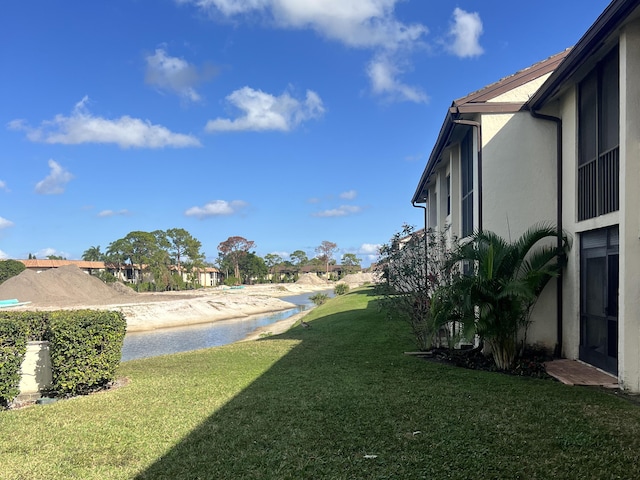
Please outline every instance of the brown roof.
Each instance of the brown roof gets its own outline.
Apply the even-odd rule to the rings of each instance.
[[[39,259],[28,259],[26,260],[18,260],[24,264],[26,268],[56,268],[69,265],[75,265],[83,269],[104,269],[105,265],[104,262],[98,261],[70,260],[61,260]]]
[[[82,269],[105,269],[105,262],[99,261],[69,260],[32,259],[27,259],[25,260],[18,260],[24,264],[26,268],[56,268],[69,265],[75,265]],[[202,272],[218,272],[219,270],[213,267],[206,267],[198,270]],[[110,269],[116,266],[109,264]],[[128,265],[123,265],[123,268],[127,268]],[[172,266],[173,269],[178,267]]]
[[[544,60],[458,99],[453,101],[447,112],[434,147],[431,153],[412,199],[412,204],[425,202],[424,191],[433,170],[439,159],[442,152],[449,142],[456,126],[456,121],[461,119],[461,115],[465,114],[486,113],[513,113],[523,110],[527,101],[517,102],[490,102],[490,100],[527,83],[554,71],[570,53],[572,49],[567,49]]]

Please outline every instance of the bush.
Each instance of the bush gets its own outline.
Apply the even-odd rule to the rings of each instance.
[[[115,378],[115,373],[120,361],[122,346],[126,330],[126,322],[121,312],[81,310],[79,311],[59,311],[50,313],[50,346],[52,366],[53,389],[57,394],[66,395],[85,394],[91,391],[105,386]]]
[[[0,261],[0,284],[6,280],[21,273],[26,267],[21,261],[11,260],[4,260]]]
[[[334,288],[334,294],[337,295],[343,295],[347,293],[348,293],[350,288],[348,284],[344,283],[338,283]]]
[[[20,370],[26,351],[28,328],[26,324],[20,320],[4,318],[0,318],[0,406],[5,407],[18,395],[21,375]]]
[[[329,298],[330,297],[326,294],[322,293],[318,293],[308,298],[316,305],[321,305],[325,303]]]
[[[27,341],[39,341],[48,340],[49,326],[49,316],[50,312],[28,311],[20,312],[0,311],[0,321],[5,320],[10,320],[19,322],[26,327],[27,337]]]
[[[224,285],[229,286],[241,285],[241,281],[239,278],[232,276],[228,276],[224,281]]]
[[[105,270],[102,270],[93,275],[105,283],[110,284],[116,282],[117,280],[116,276],[110,272]]]

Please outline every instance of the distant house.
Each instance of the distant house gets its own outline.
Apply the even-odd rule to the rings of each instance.
[[[618,376],[621,387],[640,393],[640,189],[640,0],[613,0],[574,47],[456,101],[447,112],[443,126],[412,199],[413,205],[424,209],[425,227],[441,229],[448,225],[452,233],[461,239],[478,229],[492,230],[504,237],[514,239],[535,222],[552,221],[575,239],[563,277],[549,284],[534,309],[529,340],[553,347],[558,355],[581,360]]]
[[[120,266],[100,261],[68,260],[30,259],[18,261],[23,263],[27,269],[39,273],[44,270],[70,265],[75,265],[86,273],[93,275],[102,271],[106,271],[112,274],[119,280],[125,282],[135,282],[138,275],[139,267],[129,264],[124,264]],[[221,283],[221,275],[219,270],[214,267],[203,267],[190,272],[182,267],[181,276],[185,282],[193,281],[194,277],[201,286],[215,286]],[[172,271],[177,271],[177,266],[171,266]]]

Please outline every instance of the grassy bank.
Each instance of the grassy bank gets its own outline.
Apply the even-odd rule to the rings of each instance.
[[[592,389],[565,386],[554,382],[458,369],[405,356],[401,353],[414,347],[402,324],[388,324],[377,310],[371,291],[364,290],[335,299],[309,313],[310,330],[297,327],[283,335],[201,351],[123,363],[120,374],[129,378],[131,384],[118,390],[17,411],[0,412],[0,479],[65,478],[168,478],[254,479],[521,478],[640,478],[640,408],[624,399]]]

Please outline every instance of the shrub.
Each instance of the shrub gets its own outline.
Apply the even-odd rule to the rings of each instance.
[[[122,346],[126,329],[126,322],[121,312],[82,310],[78,311],[59,311],[50,313],[50,346],[52,366],[53,389],[57,394],[67,395],[84,394],[107,385],[111,381],[115,379],[115,373],[120,361]]]
[[[239,278],[232,276],[230,276],[224,279],[224,285],[229,286],[241,285],[241,281]]]
[[[28,311],[19,312],[3,311],[0,314],[0,322],[4,319],[8,320],[17,321],[26,327],[27,337],[27,341],[39,341],[48,340],[49,326],[49,316],[50,312]]]
[[[15,260],[10,259],[0,261],[0,284],[9,278],[17,275],[24,271],[26,267],[22,262]]]
[[[26,324],[20,320],[5,318],[0,318],[0,406],[5,407],[19,394],[19,385],[21,376],[20,371],[21,366],[26,350],[28,328]]]
[[[321,305],[325,303],[329,298],[328,294],[322,293],[318,293],[308,298],[316,305]]]
[[[337,295],[343,295],[349,292],[349,285],[345,283],[338,283],[334,288],[334,294]]]
[[[94,276],[99,279],[108,284],[113,283],[117,281],[117,278],[111,272],[104,270],[102,270],[97,272]]]

